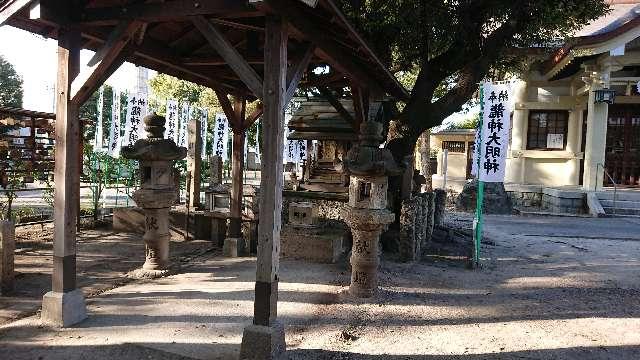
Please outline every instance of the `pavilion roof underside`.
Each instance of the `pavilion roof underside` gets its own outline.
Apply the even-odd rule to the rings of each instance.
[[[280,14],[289,22],[288,33],[288,62],[290,67],[311,48],[313,52],[308,69],[329,64],[331,71],[327,74],[315,75],[307,71],[299,86],[304,87],[320,85],[338,88],[352,84],[371,89],[405,100],[408,96],[406,91],[387,70],[330,0],[321,0],[314,9],[297,0],[269,0],[252,4],[245,0],[160,1],[120,0],[88,0],[73,22],[79,26],[82,34],[82,48],[97,51],[107,43],[111,34],[133,22],[138,25],[130,35],[130,40],[120,55],[125,61],[231,94],[252,96],[252,92],[194,24],[193,17],[202,16],[219,32],[260,76],[264,78],[264,54],[265,16],[270,13]],[[29,8],[25,8],[11,17],[7,24],[50,38],[56,39],[64,20],[51,13],[41,11],[38,18],[30,18]]]

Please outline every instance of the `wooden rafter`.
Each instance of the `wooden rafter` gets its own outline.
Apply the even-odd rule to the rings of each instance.
[[[355,115],[355,119],[354,128],[358,131],[360,126],[363,122],[368,121],[369,103],[369,93],[364,89],[359,88],[357,85],[351,84],[351,90],[352,96]]]
[[[288,103],[293,96],[299,84],[301,79],[308,67],[310,62],[313,57],[316,47],[312,44],[308,44],[305,49],[305,50],[298,59],[294,60],[294,65],[289,68],[287,74],[287,87],[285,95],[285,103]]]
[[[219,31],[207,20],[201,16],[196,16],[191,19],[193,23],[207,40],[213,48],[228,64],[236,73],[247,87],[251,91],[259,98],[262,98],[262,79],[257,73]]]
[[[96,51],[94,55],[87,64],[87,66],[91,67],[95,65],[104,59],[105,55],[113,48],[116,43],[121,41],[127,37],[131,36],[131,34],[134,29],[130,28],[134,21],[130,20],[124,20],[119,23],[109,35],[106,41],[100,49]]]
[[[13,1],[9,1],[4,7],[0,8],[0,27],[9,19],[15,14],[20,11],[28,5],[33,0],[15,0]]]
[[[177,20],[182,20],[186,17],[200,15],[231,15],[235,13],[244,12],[251,10],[245,1],[231,0],[209,0],[205,1],[195,0],[174,0],[165,2],[148,4],[142,3],[125,6],[101,7],[85,9],[82,14],[82,24],[95,25],[112,25],[124,19],[135,19],[147,22],[157,22]]]
[[[263,104],[259,103],[254,109],[249,116],[247,116],[242,126],[246,129],[252,126],[255,122],[259,118],[262,116],[264,109]]]
[[[334,107],[341,117],[345,120],[350,124],[351,124],[354,129],[357,130],[357,126],[356,121],[352,115],[346,110],[338,98],[335,97],[328,88],[324,87],[317,87],[318,90],[323,97],[328,100],[330,104]]]
[[[95,54],[100,56],[99,63],[95,68],[92,73],[82,86],[73,96],[72,101],[79,105],[83,104],[100,85],[121,65],[124,60],[121,54],[127,44],[130,42],[132,34],[139,29],[142,24],[135,21],[123,24],[115,29],[108,39],[104,46]],[[94,56],[93,61],[97,58]]]
[[[215,88],[215,92],[219,102],[229,122],[233,127],[237,125],[236,114],[233,105],[229,99],[227,94]]]

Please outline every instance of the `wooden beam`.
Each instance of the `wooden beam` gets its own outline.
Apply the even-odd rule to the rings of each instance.
[[[75,104],[82,105],[105,80],[121,65],[124,59],[121,55],[123,50],[131,40],[131,35],[140,28],[141,23],[137,22],[129,22],[123,25],[122,29],[116,29],[110,36],[105,45],[99,52],[102,58],[82,87],[74,94],[72,100]]]
[[[175,55],[171,50],[154,40],[146,38],[141,45],[136,46],[132,56],[144,59],[152,63],[148,67],[158,71],[190,81],[194,83],[212,88],[218,88],[234,94],[240,93],[237,86],[232,84],[228,84],[221,80],[200,71],[197,71],[182,63],[180,58]],[[104,39],[106,35],[95,32],[96,31],[83,30],[82,36],[98,43],[105,43]],[[131,58],[124,59],[133,62]]]
[[[183,20],[187,17],[201,15],[231,15],[235,13],[248,11],[252,9],[246,1],[232,0],[209,0],[205,1],[197,0],[172,0],[174,1],[159,2],[147,4],[143,3],[121,6],[88,8],[84,10],[81,16],[83,25],[111,25],[125,19],[138,20],[146,22],[163,22],[177,20]]]
[[[1,8],[0,9],[0,26],[1,26],[14,15],[29,5],[33,0],[14,0],[10,1]]]
[[[246,110],[246,99],[239,97],[234,97],[234,113],[235,123],[232,128],[233,132],[232,161],[232,186],[230,200],[229,238],[242,238],[241,224],[242,216],[243,180],[244,156],[244,150],[246,138],[246,129],[242,126]]]
[[[223,58],[219,56],[191,56],[182,58],[181,61],[184,65],[193,66],[226,66],[227,62]],[[260,56],[245,56],[247,63],[251,64],[264,65],[264,59]]]
[[[369,94],[366,89],[362,89],[352,83],[351,90],[355,116],[354,128],[358,133],[360,125],[364,122],[368,121],[369,105]]]
[[[247,129],[252,126],[263,113],[264,108],[262,103],[258,103],[257,105],[252,112],[245,120],[243,126],[246,130]]]
[[[283,181],[282,171],[283,167],[284,125],[284,99],[286,88],[287,54],[287,27],[282,19],[274,16],[267,16],[264,52],[265,63],[264,100],[264,110],[262,131],[263,147],[263,164],[261,176],[260,217],[258,232],[256,283],[256,290],[254,306],[254,325],[269,326],[277,319],[278,280],[280,249],[280,237]]]
[[[100,49],[96,51],[94,55],[87,64],[87,66],[91,67],[103,60],[105,56],[117,43],[130,36],[132,28],[131,29],[132,20],[124,20],[119,23],[109,35],[106,41]]]
[[[41,316],[43,322],[65,327],[80,322],[86,318],[86,310],[81,290],[77,289],[76,272],[76,228],[80,187],[80,168],[78,160],[80,136],[79,106],[70,101],[71,84],[76,76],[80,61],[80,49],[81,37],[78,29],[61,27],[58,34],[58,69],[56,91],[55,152],[54,176],[55,180],[54,207],[54,231],[52,285],[52,291],[44,295]],[[62,8],[68,10],[68,4],[63,4]]]
[[[352,115],[346,110],[338,98],[335,97],[328,88],[322,87],[318,87],[319,92],[324,98],[328,100],[330,104],[334,107],[341,117],[354,127],[355,130],[358,130],[356,121]]]
[[[258,98],[262,98],[262,79],[258,74],[218,30],[207,20],[201,16],[196,16],[191,19],[193,23],[207,40],[213,48],[228,64],[240,78],[250,91]]]
[[[228,120],[232,127],[236,127],[237,122],[236,118],[236,114],[234,109],[229,99],[227,94],[217,89],[214,89],[219,102]]]
[[[287,90],[285,96],[285,104],[289,102],[293,96],[299,84],[301,79],[308,67],[310,62],[313,57],[316,47],[312,44],[308,44],[305,50],[298,59],[294,60],[294,65],[290,67],[287,73]]]
[[[318,24],[316,20],[309,17],[303,9],[304,5],[292,3],[285,0],[267,0],[266,2],[272,9],[280,14],[308,40],[316,45],[321,53],[325,55],[331,66],[335,68],[362,86],[370,88],[374,93],[385,93],[379,85],[363,68],[365,67],[354,56],[343,49],[334,41],[325,35],[323,28],[323,24]]]

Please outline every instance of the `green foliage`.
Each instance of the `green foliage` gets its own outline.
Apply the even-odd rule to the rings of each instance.
[[[477,129],[479,122],[479,113],[477,113],[472,116],[470,116],[459,122],[454,123],[450,124],[447,128],[450,129]]]
[[[22,107],[23,97],[23,79],[18,75],[13,66],[0,55],[0,106],[5,106],[21,108]]]
[[[477,91],[479,83],[486,79],[500,80],[522,71],[526,52],[521,50],[529,48],[546,48],[551,53],[559,40],[565,39],[578,29],[608,12],[608,0],[523,0],[519,1],[483,0],[450,1],[432,0],[337,0],[336,2],[381,60],[410,92],[409,102],[396,104],[401,111],[387,144],[397,159],[412,153],[418,138],[423,131],[441,124],[446,117],[461,110]]]

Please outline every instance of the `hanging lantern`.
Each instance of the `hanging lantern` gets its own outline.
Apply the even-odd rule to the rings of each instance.
[[[602,103],[613,104],[615,99],[616,93],[616,91],[611,89],[599,89],[601,90],[596,90],[594,91],[595,97],[595,103]]]

